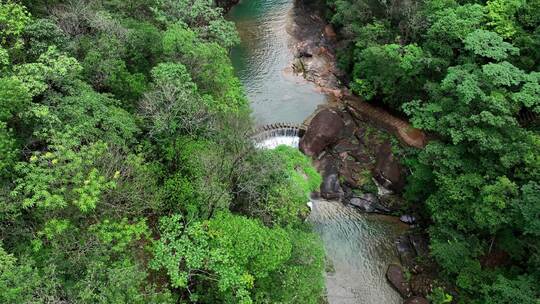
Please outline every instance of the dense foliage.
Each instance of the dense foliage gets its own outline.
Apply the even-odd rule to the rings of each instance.
[[[224,19],[220,8],[211,0],[109,0],[91,1],[35,0],[28,1],[0,0],[0,303],[319,303],[323,288],[323,254],[320,241],[304,223],[307,196],[320,182],[320,177],[298,151],[282,147],[274,151],[257,151],[246,137],[252,128],[246,98],[229,62],[228,49],[239,41],[234,25]]]
[[[540,296],[540,174],[540,135],[539,131],[540,99],[540,1],[490,0],[365,1],[361,0],[327,0],[332,22],[339,27],[348,46],[340,53],[340,64],[351,76],[350,85],[353,91],[368,100],[407,114],[414,125],[428,132],[433,138],[425,149],[416,153],[407,161],[412,172],[406,193],[407,199],[423,205],[430,220],[431,252],[446,277],[455,287],[458,303],[538,303]]]

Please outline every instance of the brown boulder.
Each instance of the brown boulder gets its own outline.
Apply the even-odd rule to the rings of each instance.
[[[299,146],[301,151],[305,154],[312,157],[317,156],[329,146],[333,144],[339,140],[341,136],[341,133],[344,127],[344,122],[338,113],[331,109],[323,109],[314,116],[304,136],[301,138]]]
[[[374,176],[377,181],[383,186],[394,191],[401,192],[405,185],[405,176],[403,173],[403,168],[400,163],[395,157],[392,152],[392,147],[390,142],[386,142],[378,148],[376,159],[376,162],[374,170]]]
[[[321,173],[323,180],[320,189],[321,196],[326,199],[341,199],[343,195],[343,190],[340,183],[339,176],[339,172],[337,162],[331,155],[326,154],[320,161],[318,167]]]
[[[405,298],[410,296],[410,285],[405,278],[402,268],[398,265],[394,264],[390,264],[387,270],[386,275],[387,279],[396,290]]]
[[[335,39],[337,35],[332,25],[330,24],[329,24],[325,26],[324,31],[325,36],[329,39]]]
[[[429,301],[424,298],[414,296],[416,297],[407,298],[409,299],[405,300],[403,304],[429,304]]]

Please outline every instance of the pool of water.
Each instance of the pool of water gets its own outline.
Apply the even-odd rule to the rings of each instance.
[[[232,50],[231,58],[237,74],[244,85],[251,104],[254,119],[257,125],[264,125],[277,122],[302,123],[318,106],[327,102],[327,96],[316,91],[315,85],[292,73],[291,65],[293,58],[291,47],[295,42],[294,38],[287,33],[292,21],[293,1],[289,0],[243,0],[229,12],[228,19],[236,23],[242,42],[239,46]]]
[[[407,226],[399,222],[398,218],[380,215],[363,214],[338,202],[322,201],[313,201],[313,208],[309,219],[314,225],[315,229],[320,235],[323,241],[327,257],[327,269],[326,278],[327,300],[331,304],[397,304],[403,301],[399,294],[387,283],[385,273],[389,263],[399,263],[399,259],[396,254],[394,240],[407,229]]]

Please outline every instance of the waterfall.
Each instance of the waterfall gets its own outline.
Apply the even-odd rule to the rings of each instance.
[[[260,149],[273,149],[281,145],[286,145],[291,147],[298,148],[300,139],[303,134],[303,130],[297,125],[289,124],[279,123],[265,126],[255,131],[251,137],[254,142],[256,147]]]

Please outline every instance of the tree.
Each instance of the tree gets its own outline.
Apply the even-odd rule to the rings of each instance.
[[[213,219],[206,222],[193,223],[187,227],[180,214],[162,218],[160,223],[161,239],[155,244],[154,257],[150,265],[154,269],[166,269],[172,286],[184,290],[191,301],[199,301],[209,303],[215,301],[227,303],[253,303],[250,293],[257,281],[268,276],[270,272],[276,269],[289,258],[291,250],[291,244],[285,231],[279,228],[267,228],[257,221],[225,213],[220,213]]]
[[[0,246],[0,300],[4,303],[18,303],[29,302],[33,300],[33,295],[37,288],[39,288],[42,279],[32,266],[31,263],[20,263],[13,255],[6,252],[4,248]]]
[[[386,103],[394,107],[398,107],[402,104],[404,100],[408,100],[413,96],[417,96],[418,92],[410,88],[417,88],[424,82],[423,75],[426,56],[421,48],[416,45],[409,45],[402,47],[396,44],[389,44],[382,46],[374,46],[366,48],[357,54],[356,62],[353,72],[354,81],[351,85],[352,90],[367,100],[379,97]]]
[[[163,44],[165,55],[173,61],[179,61],[187,67],[193,80],[198,86],[201,95],[209,95],[213,98],[208,100],[208,105],[211,110],[221,112],[234,112],[246,110],[247,103],[239,81],[235,76],[229,59],[226,50],[217,44],[205,42],[201,41],[195,32],[180,24],[176,24],[169,27],[165,33],[163,39]]]
[[[3,180],[3,178],[9,177],[12,173],[13,168],[17,160],[18,156],[16,141],[10,129],[8,129],[5,123],[0,121],[0,180]]]
[[[273,204],[280,218],[272,227],[266,226],[254,216],[234,215],[229,210],[234,199],[233,184],[255,149],[248,135],[253,126],[240,82],[234,75],[227,50],[239,40],[234,25],[226,20],[213,1],[133,0],[73,1],[51,0],[21,1],[0,1],[0,240],[0,303],[176,303],[180,301],[206,303],[245,303],[272,298],[270,280],[287,279],[283,295],[274,297],[287,302],[296,291],[316,299],[320,294],[322,250],[313,234],[293,229],[305,229],[297,215],[304,212],[307,188],[312,189],[314,181],[303,180],[301,174],[316,175],[306,160],[296,153],[287,165],[288,175],[271,191],[282,196]],[[315,277],[316,285],[304,283]]]
[[[158,139],[174,140],[178,135],[199,136],[204,135],[212,125],[213,116],[209,112],[204,98],[199,95],[196,85],[192,82],[191,77],[184,65],[172,63],[162,63],[153,69],[152,73],[154,80],[154,89],[145,94],[140,106],[141,111],[147,122],[150,136],[154,136]]]
[[[1,36],[0,45],[7,47],[20,47],[21,42],[18,39],[23,32],[26,26],[31,21],[31,16],[25,7],[11,1],[3,1],[0,5],[0,38]]]
[[[309,160],[297,150],[286,146],[282,146],[272,150],[259,152],[249,156],[240,169],[236,172],[237,176],[235,185],[237,197],[233,204],[232,209],[255,218],[259,218],[268,225],[295,226],[307,215],[308,211],[306,203],[311,193],[319,188],[321,181],[321,177],[312,167]]]
[[[72,147],[59,142],[57,146],[51,146],[49,151],[34,154],[28,163],[19,163],[16,167],[16,171],[22,176],[15,181],[16,186],[11,195],[21,197],[22,207],[27,208],[35,207],[44,209],[57,210],[73,205],[83,213],[89,212],[96,208],[102,193],[115,187],[111,177],[106,177],[101,174],[94,164],[105,151],[106,145],[102,143],[97,143],[87,146],[78,146]]]
[[[153,9],[157,19],[169,26],[177,24],[184,24],[188,27],[196,32],[198,36],[209,42],[214,42],[218,44],[222,47],[228,49],[240,42],[236,28],[233,22],[225,20],[223,16],[223,10],[215,5],[215,1],[211,0],[182,0],[178,1],[168,0],[158,0]]]
[[[257,285],[255,295],[257,302],[268,303],[298,303],[313,304],[320,303],[324,292],[324,279],[321,275],[324,271],[324,258],[325,254],[322,242],[318,236],[312,232],[307,232],[301,229],[291,229],[287,231],[292,243],[292,249],[291,256],[288,261]],[[305,229],[311,229],[311,227],[305,227]]]

